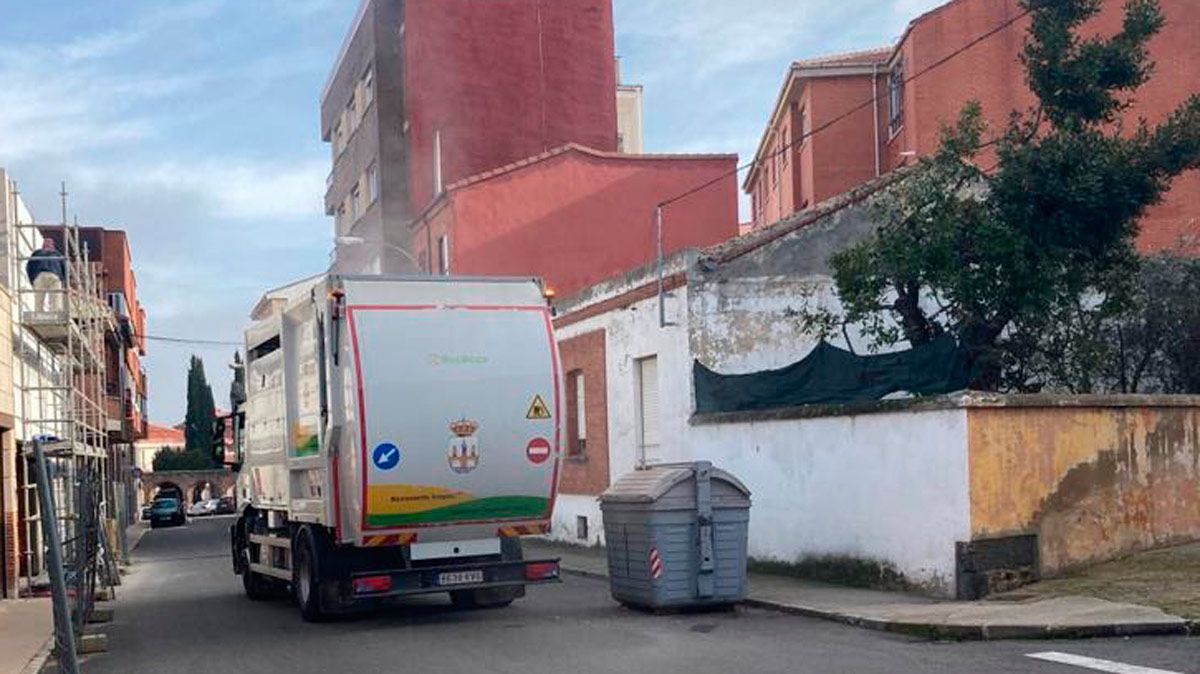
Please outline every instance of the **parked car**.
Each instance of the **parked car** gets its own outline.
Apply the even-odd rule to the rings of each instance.
[[[188,514],[192,516],[205,516],[214,514],[216,510],[217,499],[209,499],[195,502],[188,510]]]
[[[172,498],[162,498],[154,501],[150,513],[150,528],[157,528],[163,526],[180,526],[186,524],[187,519],[182,502]]]
[[[141,521],[150,521],[151,517],[152,504],[145,504],[141,510]]]
[[[215,513],[216,514],[234,514],[237,512],[235,499],[229,496],[218,498]]]

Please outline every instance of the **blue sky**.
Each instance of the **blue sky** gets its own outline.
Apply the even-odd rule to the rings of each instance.
[[[58,181],[67,180],[72,210],[85,223],[128,230],[142,302],[146,305],[152,334],[237,341],[249,309],[262,290],[321,270],[328,264],[333,226],[321,206],[330,153],[319,137],[317,99],[358,0],[0,0],[0,164],[14,175],[36,216],[45,221],[58,218]],[[892,43],[909,19],[942,0],[615,0],[617,46],[625,82],[645,85],[646,150],[652,152],[738,152],[745,161],[752,153],[790,60]],[[187,356],[194,351],[204,358],[219,406],[227,405],[229,347],[181,346],[152,341],[148,360],[151,419],[171,422],[183,416]]]

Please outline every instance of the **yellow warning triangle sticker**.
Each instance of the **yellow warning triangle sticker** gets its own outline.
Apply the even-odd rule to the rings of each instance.
[[[551,417],[548,407],[540,395],[535,395],[528,409],[526,416],[527,419],[550,419]]]

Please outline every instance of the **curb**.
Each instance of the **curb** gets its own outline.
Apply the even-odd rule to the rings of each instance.
[[[1183,636],[1194,633],[1187,622],[1173,623],[1124,623],[1087,626],[1025,625],[960,625],[904,622],[862,617],[809,607],[786,604],[759,599],[746,599],[743,603],[748,606],[830,621],[861,628],[939,640],[976,641],[1058,639],[1078,639],[1135,636]]]
[[[580,569],[564,567],[560,564],[560,568],[562,572],[571,575],[593,579],[608,580],[608,574]]]
[[[140,522],[129,527],[126,532],[127,537],[129,534],[129,529],[133,529],[135,530],[132,538],[127,543],[127,551],[131,555],[149,530],[148,526],[142,526]]]
[[[1135,636],[1177,636],[1200,635],[1200,621],[1182,621],[1176,624],[1156,623],[1127,623],[1086,626],[1026,625],[961,625],[905,622],[862,617],[808,606],[796,605],[755,598],[747,598],[740,603],[746,606],[788,614],[835,622],[854,627],[937,640],[973,641],[1058,639],[1078,639]],[[595,579],[607,580],[608,574],[563,566],[559,565],[565,574]]]
[[[54,636],[52,633],[36,654],[24,667],[19,674],[40,674],[47,665],[51,658],[54,645]]]

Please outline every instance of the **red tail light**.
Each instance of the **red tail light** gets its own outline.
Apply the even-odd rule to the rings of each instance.
[[[357,578],[353,580],[353,590],[355,594],[371,594],[387,592],[391,590],[392,586],[392,581],[390,576],[385,575]]]
[[[525,576],[527,581],[535,581],[551,579],[559,577],[559,566],[557,562],[542,562],[538,563],[531,563],[525,566]]]

